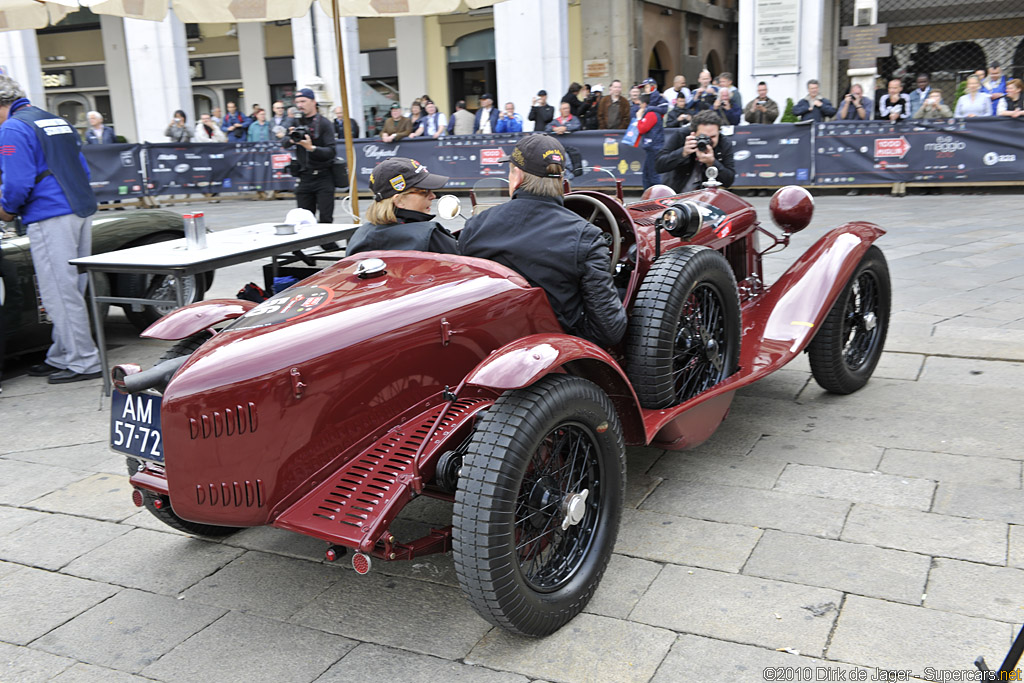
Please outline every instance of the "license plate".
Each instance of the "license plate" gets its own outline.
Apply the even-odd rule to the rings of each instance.
[[[162,437],[160,423],[161,396],[146,393],[124,394],[114,390],[112,397],[110,443],[112,450],[159,463],[164,461]]]

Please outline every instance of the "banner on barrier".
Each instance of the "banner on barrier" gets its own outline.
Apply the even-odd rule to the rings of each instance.
[[[855,184],[880,184],[896,182],[948,182],[975,183],[991,181],[1024,179],[1024,124],[1012,119],[994,117],[970,119],[936,119],[894,124],[886,121],[816,123],[815,150],[815,185],[828,187]]]
[[[138,144],[104,144],[102,145],[84,145],[82,150],[90,170],[90,184],[98,201],[109,201],[140,198],[144,192],[143,164],[141,157],[143,146]]]
[[[780,186],[788,184],[810,184],[812,163],[812,127],[806,124],[779,123],[781,124],[738,126],[733,128],[730,138],[734,147],[734,158],[736,175],[733,187],[754,186]]]
[[[290,190],[294,187],[294,179],[283,170],[288,163],[288,153],[275,142],[235,143],[199,143],[183,145],[172,143],[146,144],[147,194],[152,195]]]

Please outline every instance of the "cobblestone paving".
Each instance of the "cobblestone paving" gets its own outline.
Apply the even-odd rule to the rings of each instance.
[[[886,354],[868,387],[846,398],[826,394],[813,383],[805,358],[738,394],[729,417],[709,443],[688,453],[630,449],[628,504],[609,571],[584,613],[549,639],[524,639],[490,627],[462,598],[449,555],[376,565],[367,577],[324,561],[322,542],[270,528],[249,529],[214,543],[178,533],[132,505],[123,459],[106,449],[108,405],[94,383],[53,387],[23,374],[31,358],[10,364],[0,411],[0,681],[439,681],[654,681],[863,680],[969,669],[977,654],[999,663],[1024,615],[1024,491],[1021,486],[1024,433],[1024,196],[967,196],[819,198],[815,226],[767,264],[771,280],[829,227],[851,219],[872,220],[890,229],[881,242],[893,275],[893,314]],[[227,201],[204,207],[214,228],[255,222],[288,209],[284,202]],[[140,340],[114,319],[112,362],[153,362],[164,345]],[[446,522],[451,506],[420,500],[403,515],[408,529]],[[229,296],[247,280],[259,280],[257,265],[222,270],[209,296]],[[766,220],[767,198],[752,200]]]

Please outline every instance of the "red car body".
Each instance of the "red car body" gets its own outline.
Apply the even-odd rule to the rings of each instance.
[[[371,252],[348,258],[295,285],[316,301],[294,317],[263,325],[261,319],[288,316],[288,291],[261,305],[220,299],[181,309],[154,324],[144,336],[175,341],[235,318],[194,353],[177,372],[163,394],[162,421],[166,466],[147,465],[132,476],[132,485],[173,501],[174,514],[197,523],[237,527],[275,525],[390,561],[451,549],[451,526],[400,544],[388,528],[403,506],[417,494],[454,498],[434,482],[438,457],[466,439],[477,416],[506,391],[528,386],[552,372],[583,376],[599,386],[616,407],[626,443],[672,449],[692,448],[707,439],[724,419],[736,390],[784,366],[807,346],[882,229],[865,222],[846,223],[822,236],[771,286],[763,285],[758,235],[780,241],[761,227],[752,205],[726,190],[710,188],[693,193],[642,201],[628,206],[595,191],[567,195],[567,206],[589,210],[600,202],[616,220],[623,256],[635,244],[635,263],[623,298],[628,311],[656,255],[684,245],[654,225],[667,207],[685,199],[707,209],[704,226],[687,244],[706,246],[723,254],[735,276],[743,319],[738,370],[712,388],[669,409],[643,409],[623,367],[623,348],[604,349],[562,331],[542,290],[532,287],[514,271],[486,260],[413,252]],[[794,230],[810,221],[807,203],[785,207],[786,194],[773,203],[780,223],[795,219]],[[360,260],[382,258],[388,272],[379,278],[361,278],[355,273]]]

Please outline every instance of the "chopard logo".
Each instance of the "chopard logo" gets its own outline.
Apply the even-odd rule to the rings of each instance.
[[[396,145],[393,149],[382,149],[375,145],[368,145],[363,148],[363,153],[366,158],[377,159],[393,157],[397,156],[400,147]]]

